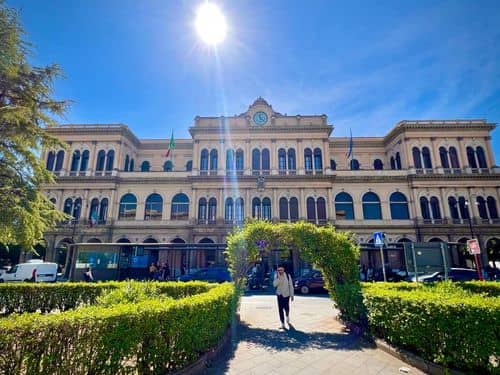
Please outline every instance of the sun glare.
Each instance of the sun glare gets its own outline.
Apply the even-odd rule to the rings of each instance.
[[[223,41],[225,37],[227,29],[226,21],[224,16],[220,9],[214,4],[206,2],[198,8],[195,24],[197,31],[200,37],[206,44],[215,45]]]

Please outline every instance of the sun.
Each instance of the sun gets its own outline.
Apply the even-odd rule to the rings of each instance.
[[[225,17],[219,8],[214,4],[205,2],[198,8],[195,23],[196,29],[200,37],[206,44],[215,46],[220,43],[225,39],[227,28]]]

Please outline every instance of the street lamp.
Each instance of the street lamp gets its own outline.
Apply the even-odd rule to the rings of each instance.
[[[81,202],[77,200],[73,207],[73,216],[72,223],[73,225],[71,239],[71,243],[67,251],[67,255],[65,271],[65,279],[69,279],[71,273],[71,269],[73,261],[74,245],[74,239],[76,231],[76,227],[80,216]],[[76,214],[78,214],[78,218],[77,216]]]

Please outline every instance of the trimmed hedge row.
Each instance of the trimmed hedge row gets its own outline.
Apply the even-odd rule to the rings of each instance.
[[[475,373],[500,372],[497,362],[500,358],[500,298],[470,292],[451,282],[443,282],[430,285],[403,283],[393,284],[379,283],[363,285],[364,303],[367,308],[370,328],[374,334],[385,339],[391,343],[414,352],[429,360],[447,367],[457,368]]]
[[[111,282],[95,283],[55,283],[51,284],[33,283],[0,283],[0,314],[9,314],[15,312],[19,313],[40,311],[43,312],[49,312],[55,310],[64,311],[72,309],[85,304],[94,304],[97,298],[105,292],[110,290],[119,288],[123,283],[112,281]],[[160,283],[156,282],[147,282],[157,287],[162,292],[173,298],[182,298],[191,295],[206,292],[209,288],[214,287],[204,283],[192,283],[182,284],[175,282]]]
[[[205,292],[177,300],[150,300],[133,304],[120,304],[107,308],[91,306],[55,314],[29,313],[9,316],[0,320],[0,374],[126,374],[162,374],[176,371],[198,358],[199,354],[215,346],[222,337],[232,318],[237,299],[234,284],[226,283],[212,287],[205,286]],[[199,283],[187,283],[167,287],[182,294],[178,288],[203,290]]]

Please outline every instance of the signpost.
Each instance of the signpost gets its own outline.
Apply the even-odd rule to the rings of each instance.
[[[479,256],[478,256],[481,252],[480,246],[478,240],[476,239],[471,239],[467,241],[467,246],[468,250],[471,255],[474,255],[479,278],[482,282],[483,278],[479,261]]]
[[[386,282],[387,280],[385,266],[385,261],[383,252],[384,242],[384,234],[381,232],[374,232],[374,234],[373,234],[375,246],[379,246],[380,250],[382,266],[384,281]]]

